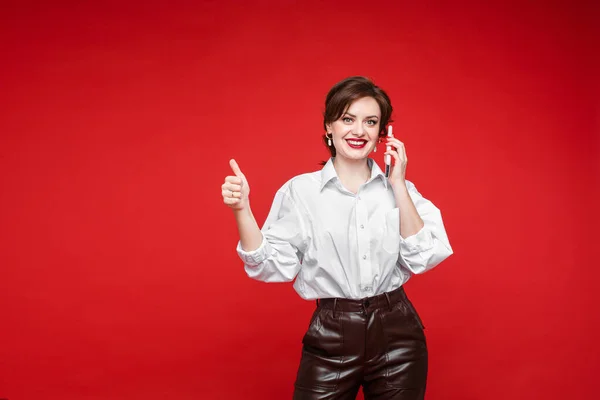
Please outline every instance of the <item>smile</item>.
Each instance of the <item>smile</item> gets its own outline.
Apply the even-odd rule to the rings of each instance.
[[[356,139],[348,139],[346,141],[351,148],[359,149],[364,148],[367,142],[366,140]]]

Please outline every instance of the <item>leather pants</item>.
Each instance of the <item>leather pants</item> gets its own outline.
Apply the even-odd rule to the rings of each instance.
[[[428,366],[428,352],[422,321],[401,286],[394,291],[359,300],[343,299],[320,299],[303,340],[302,355],[295,384],[294,400],[330,400],[355,399],[361,385],[366,400],[381,400],[386,399],[411,400],[424,399]]]

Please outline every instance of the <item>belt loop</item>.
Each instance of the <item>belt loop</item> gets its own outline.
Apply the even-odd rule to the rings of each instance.
[[[387,292],[385,292],[385,296],[388,303],[389,308],[391,312],[392,308],[392,304],[389,296]]]
[[[337,298],[334,298],[333,307],[332,315],[334,319],[336,318],[335,313],[337,301]]]

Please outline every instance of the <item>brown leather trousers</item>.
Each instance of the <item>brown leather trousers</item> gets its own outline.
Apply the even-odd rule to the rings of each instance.
[[[427,346],[422,321],[401,287],[391,292],[359,300],[341,299],[320,299],[303,340],[302,356],[296,379],[294,400],[338,400],[355,399],[361,385],[366,400],[381,400],[386,399],[411,400],[424,399],[428,366]]]

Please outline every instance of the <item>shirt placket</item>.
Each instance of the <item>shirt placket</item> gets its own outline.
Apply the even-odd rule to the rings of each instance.
[[[365,295],[371,295],[373,290],[372,284],[373,280],[373,271],[371,259],[370,242],[367,226],[368,216],[368,210],[360,191],[356,197],[356,216],[355,220],[357,236],[358,253],[360,281],[359,285],[361,292]]]

